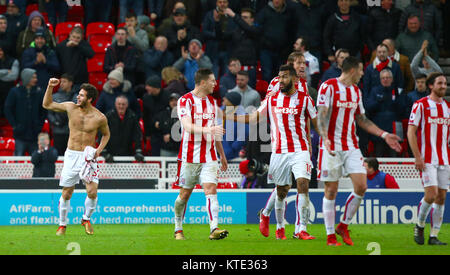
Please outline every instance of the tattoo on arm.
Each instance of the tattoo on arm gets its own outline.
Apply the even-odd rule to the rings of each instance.
[[[366,117],[365,114],[360,114],[356,115],[356,121],[359,126],[363,129],[368,132],[370,132],[371,131],[367,130],[374,126],[376,126],[373,122]]]
[[[319,135],[323,137],[327,137],[328,127],[328,123],[327,118],[328,108],[324,107],[318,107],[317,126],[319,133]]]

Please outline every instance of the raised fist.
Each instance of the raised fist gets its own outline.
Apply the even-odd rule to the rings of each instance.
[[[59,79],[55,78],[50,78],[49,81],[48,85],[54,87],[58,85],[59,85],[60,81]]]

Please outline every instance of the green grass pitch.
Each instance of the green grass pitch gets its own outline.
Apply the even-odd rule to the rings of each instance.
[[[416,245],[413,240],[413,225],[350,225],[351,235],[355,245],[351,247],[344,244],[340,247],[327,247],[324,225],[320,224],[309,225],[308,230],[317,239],[308,241],[292,239],[293,225],[286,225],[286,232],[287,240],[276,240],[274,235],[275,225],[271,225],[271,237],[265,238],[259,232],[258,225],[230,225],[224,226],[230,233],[227,239],[216,241],[208,240],[209,230],[209,225],[185,225],[184,230],[187,241],[174,241],[173,236],[173,225],[147,225],[94,225],[95,234],[91,236],[85,235],[82,225],[68,225],[66,235],[60,238],[55,235],[57,226],[0,226],[0,255],[67,255],[73,253],[84,255],[299,255],[303,254],[314,255],[368,255],[372,253],[378,253],[382,255],[421,255],[450,254],[450,245],[442,246]],[[450,224],[443,224],[439,237],[443,242],[450,242]],[[429,224],[425,232],[427,237],[429,230]],[[343,241],[338,235],[338,241]]]

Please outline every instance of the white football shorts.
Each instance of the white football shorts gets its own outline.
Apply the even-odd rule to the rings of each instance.
[[[312,163],[309,151],[303,151],[299,152],[286,153],[278,154],[272,153],[269,166],[268,173],[268,183],[270,184],[274,183],[279,186],[292,185],[291,172],[293,173],[296,180],[300,178],[304,178],[310,180],[311,178]]]
[[[450,176],[450,166],[446,165],[439,165],[425,164],[425,170],[421,173],[422,183],[424,187],[434,186],[438,186],[439,190],[440,189],[448,190],[449,186]]]
[[[218,181],[219,167],[218,161],[210,161],[212,162],[200,163],[192,163],[182,162],[180,170],[179,181],[179,186],[185,189],[194,189],[196,184],[199,184],[203,186],[204,183],[210,183],[217,184]]]
[[[84,161],[84,156],[83,158],[84,152],[82,151],[77,151],[66,149],[64,156],[64,161],[63,168],[61,172],[60,180],[59,185],[63,187],[72,187],[79,183],[81,178],[80,179],[79,173],[83,167]],[[93,181],[97,184],[99,183],[98,173],[93,177]],[[97,170],[98,172],[98,167]]]
[[[338,181],[342,176],[346,176],[350,174],[366,174],[366,170],[364,166],[364,159],[360,150],[359,149],[355,149],[347,151],[339,151],[335,152],[335,156],[330,155],[326,149],[320,148],[319,152],[318,165],[318,180],[326,182],[334,182]]]

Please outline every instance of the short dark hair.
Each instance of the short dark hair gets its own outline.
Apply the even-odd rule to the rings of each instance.
[[[446,77],[445,76],[443,73],[439,72],[433,72],[429,74],[427,78],[426,83],[427,89],[430,85],[434,85],[434,83],[436,79],[437,78],[441,76],[442,76]]]
[[[343,60],[342,67],[342,72],[348,72],[352,69],[354,69],[358,68],[360,63],[361,63],[361,60],[353,56],[349,56]]]
[[[240,60],[236,57],[231,57],[230,59],[229,57],[228,64],[229,66],[233,61],[237,61],[240,62]]]
[[[250,13],[252,18],[254,18],[255,11],[253,9],[249,8],[242,8],[241,11],[241,15],[243,12],[247,12]]]
[[[368,167],[374,169],[376,172],[379,168],[379,163],[377,159],[375,158],[367,158],[363,161],[367,163]]]
[[[119,27],[118,29],[117,27],[116,33],[120,30],[124,30],[127,35],[128,35],[128,30],[124,27]]]
[[[249,73],[246,71],[242,71],[242,70],[238,72],[237,71],[237,75],[246,76],[248,78],[249,77]]]
[[[307,38],[303,36],[300,36],[296,38],[298,39],[296,40],[301,39],[302,43],[301,41],[301,46],[303,46],[306,52],[307,51],[309,50],[309,42]]]
[[[60,77],[66,79],[71,82],[75,81],[74,80],[73,76],[67,73],[65,73]]]
[[[137,18],[136,13],[132,11],[128,11],[126,14],[125,18],[133,18],[131,17]]]
[[[426,80],[427,76],[428,75],[421,73],[420,73],[416,75],[415,80],[420,79],[421,79],[425,78]]]
[[[212,70],[211,69],[203,68],[204,69],[200,69],[195,73],[194,80],[196,85],[200,84],[202,80],[208,80],[209,76],[212,74],[214,74]]]
[[[85,90],[87,93],[87,97],[88,99],[92,99],[92,103],[93,102],[97,99],[98,95],[98,91],[94,85],[87,83],[85,83],[81,85],[80,90]]]
[[[297,75],[296,71],[293,66],[286,64],[282,65],[281,65],[279,69],[280,73],[282,71],[288,71],[291,76],[297,76]]]

